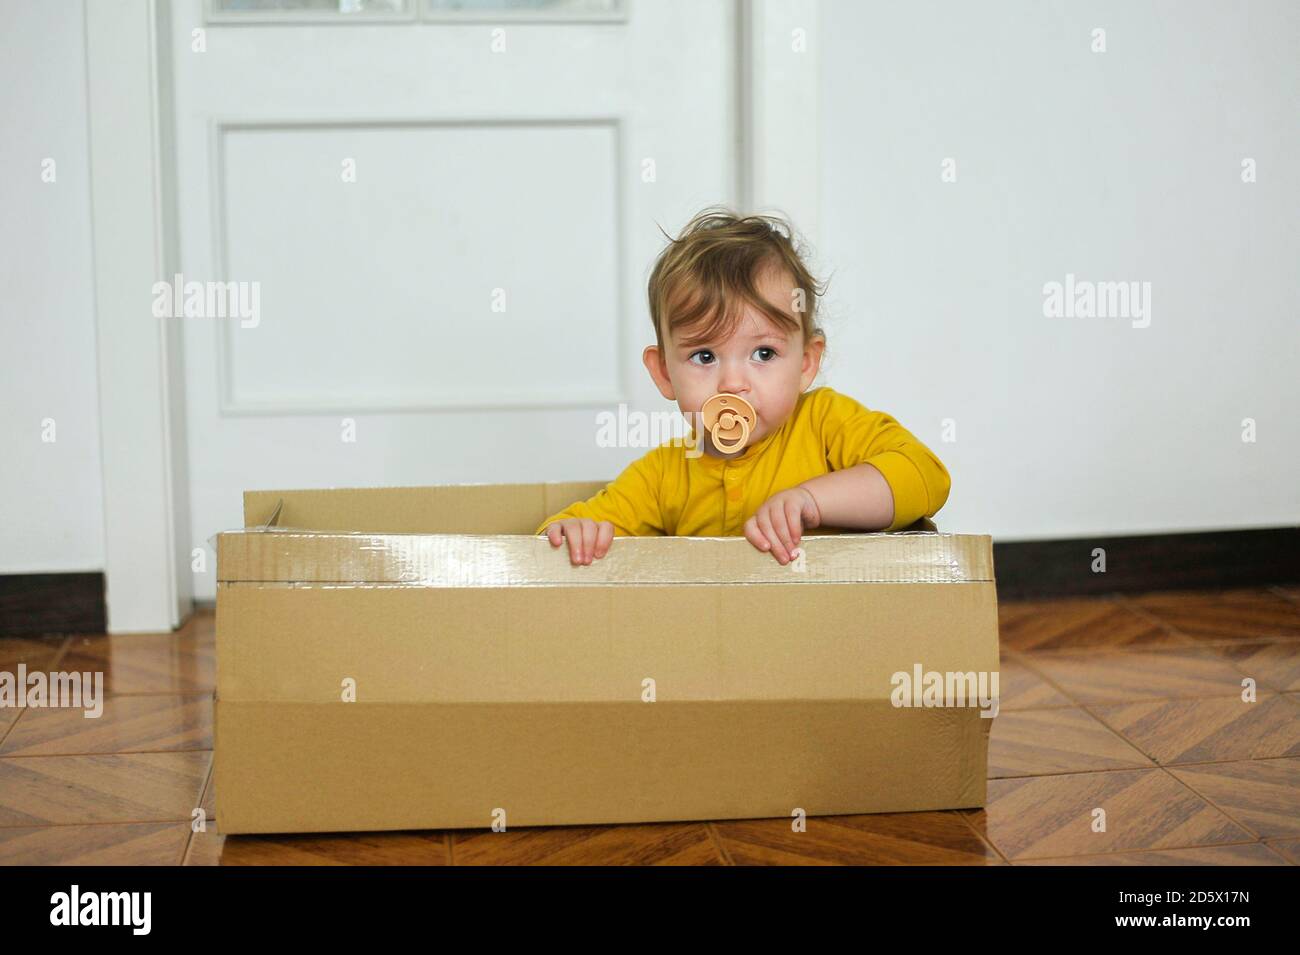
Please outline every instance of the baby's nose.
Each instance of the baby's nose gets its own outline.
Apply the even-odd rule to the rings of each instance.
[[[740,368],[724,368],[718,386],[718,391],[741,395],[748,393],[749,387],[746,376]]]

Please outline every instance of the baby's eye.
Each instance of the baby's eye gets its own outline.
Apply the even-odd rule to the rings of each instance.
[[[711,360],[696,362],[697,364],[706,365],[712,363],[712,359],[714,358],[713,353],[709,350],[701,350],[692,354],[689,360],[693,362],[697,356],[707,356]]]
[[[769,352],[771,357],[765,358],[760,358],[760,361],[768,362],[774,359],[778,355],[775,349],[765,346],[761,346],[755,350],[754,354],[757,355],[761,352]]]

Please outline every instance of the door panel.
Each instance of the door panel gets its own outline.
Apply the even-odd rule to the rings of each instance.
[[[653,341],[644,286],[664,238],[707,203],[736,201],[737,25],[732,0],[555,4],[514,12],[451,14],[418,4],[380,4],[371,16],[333,16],[327,3],[302,3],[310,23],[262,12],[239,22],[238,0],[220,4],[219,19],[207,22],[202,0],[181,0],[171,8],[181,271],[185,280],[246,283],[256,289],[257,319],[181,318],[194,541],[240,523],[244,489],[609,479],[645,449],[598,447],[596,413],[626,404],[644,411],[670,411],[641,366],[640,350]],[[211,569],[195,586],[200,599],[213,595]]]

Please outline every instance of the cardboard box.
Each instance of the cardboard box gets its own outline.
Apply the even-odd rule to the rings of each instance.
[[[592,482],[248,492],[244,529],[218,534],[215,774],[217,817],[224,833],[372,830],[617,823],[966,808],[985,804],[989,720],[977,706],[898,706],[898,673],[994,673],[1000,664],[991,538],[924,531],[806,536],[804,560],[783,567],[741,538],[617,538],[605,559],[577,568],[532,529],[547,515],[605,485]]]

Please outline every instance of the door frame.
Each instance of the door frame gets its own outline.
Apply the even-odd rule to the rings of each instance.
[[[153,632],[176,629],[193,609],[195,544],[188,540],[190,519],[181,329],[168,317],[145,323],[152,282],[171,279],[179,262],[172,90],[170,8],[158,0],[96,0],[84,3],[97,359],[99,390],[108,633]],[[736,9],[737,203],[742,211],[787,214],[814,249],[820,236],[820,101],[819,9],[817,0],[733,0]],[[203,544],[203,559],[215,562],[215,555]]]
[[[193,607],[193,577],[190,573],[188,478],[180,339],[169,318],[149,321],[152,283],[174,274],[177,258],[171,116],[169,8],[156,0],[99,0],[84,3],[93,269],[103,499],[107,632],[164,631],[176,627]]]

